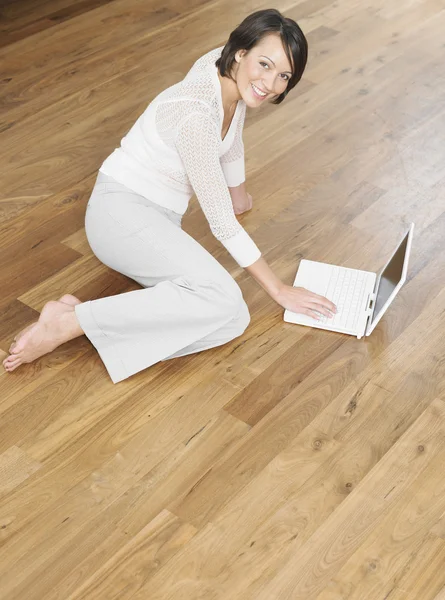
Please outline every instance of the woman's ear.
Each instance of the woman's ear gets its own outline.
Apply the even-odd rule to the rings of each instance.
[[[238,50],[235,55],[235,59],[237,63],[240,63],[241,59],[247,52],[247,50],[243,49],[239,50]]]

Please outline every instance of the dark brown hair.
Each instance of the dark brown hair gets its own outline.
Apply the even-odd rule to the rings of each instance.
[[[249,51],[266,35],[270,33],[279,33],[288,59],[292,67],[292,75],[289,79],[285,91],[273,100],[272,104],[280,104],[291,90],[300,80],[306,66],[308,54],[308,44],[303,32],[295,21],[285,17],[277,9],[267,9],[255,12],[246,17],[236,29],[232,31],[228,41],[224,47],[221,56],[215,63],[221,76],[227,76],[233,79],[231,74],[236,52],[242,49]]]

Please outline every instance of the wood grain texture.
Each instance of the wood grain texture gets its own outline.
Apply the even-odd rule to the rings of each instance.
[[[13,600],[445,600],[445,336],[445,166],[443,144],[445,135],[444,0],[280,0],[275,7],[299,23],[309,39],[310,55],[304,77],[282,105],[248,111],[244,135],[248,189],[254,198],[253,209],[239,218],[277,275],[291,285],[301,257],[377,272],[411,220],[416,227],[407,282],[372,335],[363,340],[283,323],[283,312],[215,240],[195,198],[182,224],[238,280],[253,320],[243,336],[223,346],[156,365],[114,386],[95,350],[83,336],[13,373],[0,372],[0,598]],[[101,264],[91,251],[84,230],[85,209],[100,165],[156,94],[181,79],[199,55],[224,43],[231,30],[251,11],[271,6],[264,0],[242,3],[235,0],[35,0],[5,1],[0,7],[0,159],[2,163],[0,194],[0,361],[5,357],[15,333],[37,319],[45,303],[71,292],[84,301],[139,289],[138,284]]]

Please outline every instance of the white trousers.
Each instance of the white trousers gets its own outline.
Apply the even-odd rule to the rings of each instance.
[[[77,318],[85,334],[97,350],[113,382],[116,383],[160,361],[186,355],[224,344],[241,335],[250,323],[250,315],[239,286],[222,265],[195,240],[181,229],[181,215],[160,206],[130,190],[105,174],[99,174],[86,211],[85,228],[88,241],[96,257],[107,266],[137,281],[144,289],[82,303],[75,307]]]

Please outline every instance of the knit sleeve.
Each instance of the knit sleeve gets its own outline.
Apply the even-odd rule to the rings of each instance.
[[[229,149],[221,158],[221,164],[228,187],[236,187],[245,181],[244,147],[243,142],[242,135],[244,124],[246,107],[244,103],[240,106],[240,111],[233,143]]]
[[[195,193],[213,234],[225,247],[241,267],[246,267],[254,263],[262,254],[254,242],[236,219],[233,208],[231,198],[219,158],[219,134],[216,126],[209,115],[195,112],[182,121],[177,130],[176,147]]]

